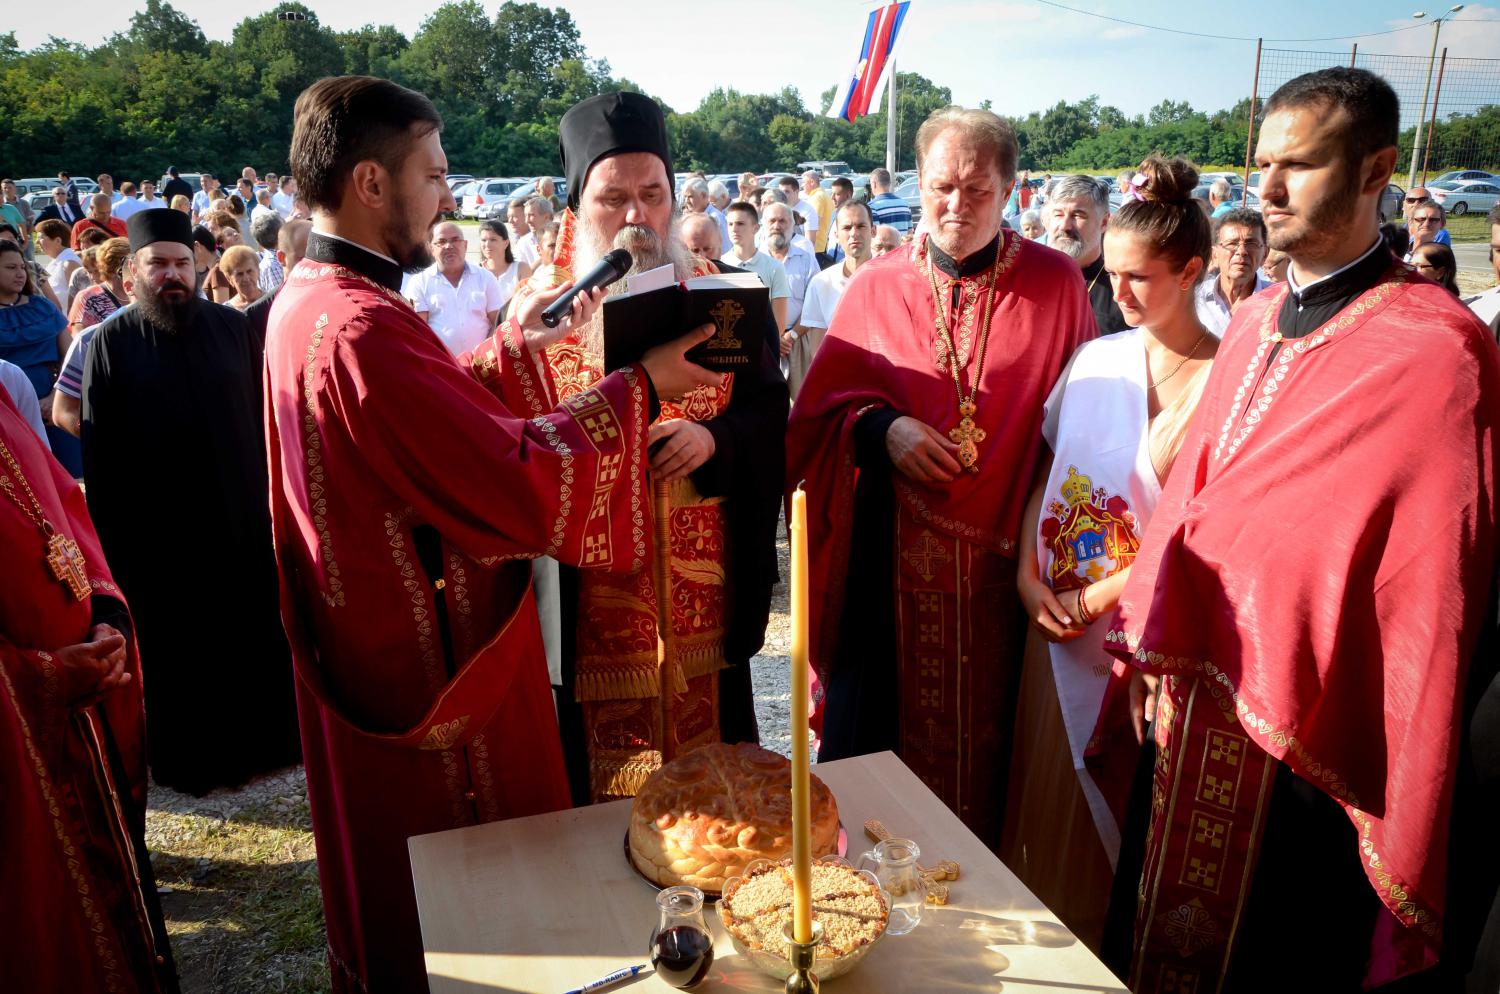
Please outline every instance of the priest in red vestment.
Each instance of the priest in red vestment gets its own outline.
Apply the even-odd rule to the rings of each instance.
[[[948,109],[930,116],[917,135],[917,159],[928,235],[863,267],[851,281],[791,413],[788,438],[788,483],[801,482],[808,491],[815,719],[822,718],[820,761],[892,748],[990,847],[999,843],[1016,680],[1026,629],[1014,581],[1020,521],[1040,455],[1042,404],[1074,350],[1097,332],[1078,269],[1066,256],[1001,228],[1001,212],[1015,178],[1017,146],[1011,125],[987,111]]]
[[[527,561],[541,554],[595,569],[635,571],[650,561],[652,525],[645,487],[646,433],[657,403],[709,381],[709,373],[681,358],[702,333],[661,348],[553,409],[541,348],[593,313],[601,294],[580,296],[556,332],[543,332],[539,312],[563,291],[539,293],[498,329],[485,361],[453,356],[399,295],[401,274],[432,263],[426,247],[432,225],[455,204],[446,186],[439,117],[427,98],[381,79],[345,77],[320,80],[298,97],[291,158],[295,177],[315,216],[305,259],[294,268],[272,309],[267,344],[267,422],[272,508],[286,626],[290,634],[334,988],[339,991],[413,991],[427,988],[406,841],[412,835],[566,807],[569,799]]]
[[[778,333],[770,320],[757,367],[726,375],[664,408],[650,428],[652,485],[667,487],[671,565],[669,669],[681,674],[663,695],[658,666],[659,613],[654,569],[629,574],[562,569],[560,725],[575,799],[582,804],[631,796],[662,762],[707,742],[759,741],[748,660],[762,646],[776,570],[775,539],[785,464],[784,439],[789,396],[772,343]],[[665,117],[653,98],[625,91],[590,97],[567,111],[560,124],[563,167],[569,179],[569,206],[563,213],[553,261],[517,292],[520,298],[589,270],[613,247],[631,252],[631,276],[671,264],[681,280],[726,268],[693,260],[679,236]],[[603,374],[602,318],[546,349],[545,358],[561,400],[598,384]],[[474,360],[490,361],[482,346]]]
[[[178,988],[145,843],[146,770],[141,672],[128,609],[110,574],[79,486],[53,457],[4,392],[0,390],[0,545],[5,578],[0,590],[0,887],[7,909],[0,935],[0,986],[13,991],[166,992]]]
[[[1129,959],[1114,962],[1133,990],[1360,990],[1410,977],[1401,990],[1455,989],[1427,969],[1465,971],[1458,934],[1481,916],[1457,909],[1491,902],[1449,871],[1457,839],[1478,827],[1492,850],[1495,826],[1462,825],[1453,815],[1464,776],[1471,665],[1484,621],[1496,556],[1496,433],[1500,426],[1500,365],[1492,337],[1451,295],[1391,257],[1378,232],[1377,208],[1397,157],[1398,99],[1384,80],[1364,70],[1339,68],[1298,76],[1269,98],[1256,152],[1271,247],[1292,257],[1287,282],[1246,301],[1231,321],[1204,392],[1195,424],[1149,527],[1107,638],[1109,648],[1136,668],[1137,692],[1160,680],[1154,710],[1156,754],[1149,787],[1138,792],[1137,875],[1127,873],[1128,819],[1118,879]]]

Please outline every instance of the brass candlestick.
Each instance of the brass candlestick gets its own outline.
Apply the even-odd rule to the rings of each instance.
[[[788,944],[788,958],[792,966],[792,971],[786,978],[784,989],[787,994],[818,994],[820,985],[817,976],[811,972],[815,962],[816,948],[821,941],[823,933],[821,923],[813,920],[811,941],[807,943],[796,943],[792,923],[787,923],[784,927],[784,935]]]

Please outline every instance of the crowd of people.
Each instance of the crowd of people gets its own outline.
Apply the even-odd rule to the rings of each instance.
[[[560,122],[565,199],[547,181],[470,235],[454,222],[438,113],[423,95],[369,76],[319,80],[297,100],[288,176],[156,185],[105,182],[83,211],[63,181],[39,218],[24,215],[7,180],[0,266],[0,514],[10,579],[0,594],[0,832],[7,849],[0,887],[31,902],[0,947],[25,990],[176,990],[177,981],[143,836],[146,779],[197,795],[301,760],[306,772],[335,990],[425,990],[426,978],[405,844],[411,835],[630,796],[663,761],[703,743],[759,741],[749,662],[765,642],[783,503],[799,483],[809,494],[812,703],[820,762],[890,749],[1134,990],[1492,991],[1500,981],[1499,863],[1489,842],[1500,807],[1495,441],[1500,422],[1500,287],[1460,302],[1441,206],[1412,189],[1403,225],[1382,229],[1377,207],[1395,164],[1399,108],[1389,85],[1364,70],[1332,69],[1294,78],[1269,98],[1256,152],[1263,210],[1243,209],[1184,160],[1153,155],[1109,186],[1083,174],[1018,184],[1015,130],[989,110],[937,110],[916,133],[920,218],[877,168],[862,199],[848,178],[740,176],[737,197],[701,173],[676,183],[663,112],[640,93],[605,93],[576,104]],[[613,248],[630,251],[633,275],[671,266],[676,278],[753,272],[770,300],[749,369],[714,374],[685,357],[716,328],[677,329],[618,369],[605,364],[602,304],[624,284],[580,294],[555,328],[541,314]],[[1500,281],[1500,211],[1491,212],[1491,258]]]

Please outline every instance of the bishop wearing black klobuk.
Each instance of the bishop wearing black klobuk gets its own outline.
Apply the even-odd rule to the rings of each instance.
[[[127,224],[135,265],[135,301],[95,333],[86,363],[82,403],[82,438],[88,503],[107,556],[134,612],[141,653],[150,769],[156,782],[197,795],[300,760],[290,657],[279,614],[278,585],[270,528],[262,404],[263,344],[239,312],[194,296],[190,223],[181,212],[162,209],[135,214]],[[176,256],[179,245],[188,261],[185,276],[147,264],[146,255]]]

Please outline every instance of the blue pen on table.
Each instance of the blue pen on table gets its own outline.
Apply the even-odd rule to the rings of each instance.
[[[578,988],[566,992],[566,994],[588,994],[621,981],[635,977],[641,972],[650,968],[650,964],[640,964],[635,966],[623,968],[595,981]]]

